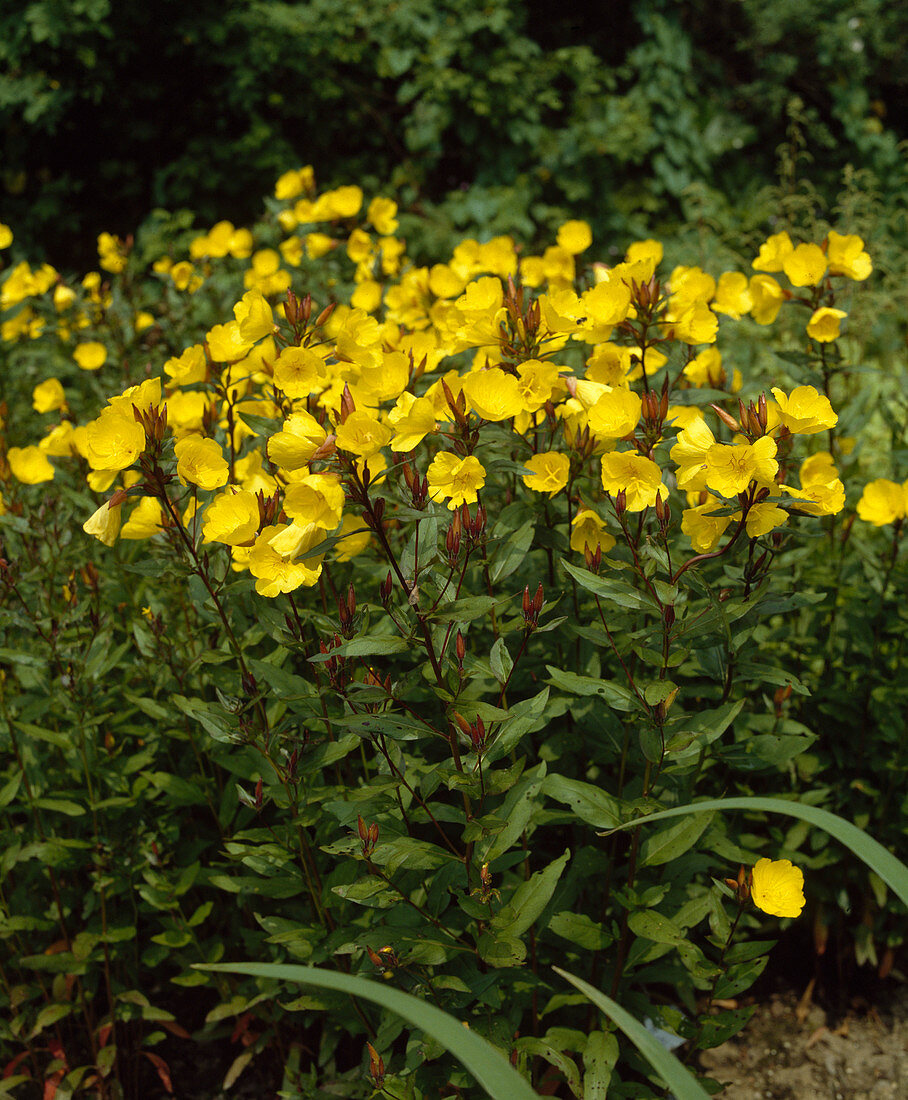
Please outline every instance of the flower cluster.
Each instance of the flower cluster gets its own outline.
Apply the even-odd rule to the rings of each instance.
[[[573,550],[608,553],[627,513],[666,512],[674,489],[686,495],[680,525],[695,554],[711,553],[722,539],[759,538],[789,523],[792,514],[831,515],[843,509],[845,493],[830,449],[795,456],[796,439],[831,432],[838,420],[827,396],[808,384],[710,407],[694,404],[698,386],[735,395],[744,384],[739,369],[723,365],[721,327],[747,318],[769,325],[789,300],[811,308],[807,333],[822,344],[837,338],[844,313],[830,304],[834,279],[866,280],[872,265],[860,238],[831,232],[822,244],[792,242],[787,233],[774,234],[759,250],[752,276],[732,271],[713,276],[694,265],[663,272],[660,242],[639,240],[616,265],[579,262],[593,245],[589,225],[568,221],[541,255],[519,255],[514,240],[463,241],[446,262],[420,268],[407,261],[393,200],[377,196],[368,203],[356,185],[318,193],[309,167],[284,174],[276,185],[277,222],[288,236],[275,248],[257,248],[252,232],[223,221],[191,242],[188,260],[160,259],[153,268],[179,292],[199,289],[212,262],[227,257],[245,263],[245,292],[228,319],[163,364],[164,377],[114,396],[97,419],[79,426],[66,416],[35,446],[9,449],[12,475],[31,485],[54,477],[53,458],[75,453],[87,463],[92,490],[123,489],[130,508],[120,532],[123,537],[150,537],[173,521],[156,472],[171,454],[188,519],[198,514],[202,540],[226,545],[235,569],[253,572],[259,592],[270,596],[318,581],[321,558],[313,546],[344,557],[364,547],[356,486],[392,479],[403,458],[425,476],[428,499],[455,510],[516,489],[567,498]],[[295,264],[342,248],[354,263],[351,300],[319,310],[290,289]],[[73,337],[109,304],[102,284],[87,278],[79,307],[59,327],[80,369],[96,372],[109,360],[105,342]],[[47,291],[58,275],[19,264],[2,284],[4,309]],[[119,272],[128,260],[128,245],[105,233],[98,241],[102,269]],[[35,408],[45,413],[67,409],[61,384],[50,378],[34,391]],[[27,307],[5,323],[5,339],[37,335]],[[120,505],[85,527],[109,543],[116,535]],[[897,515],[877,491],[858,513],[876,523]],[[166,428],[154,439],[142,419],[153,414]],[[73,292],[57,308],[72,311]]]

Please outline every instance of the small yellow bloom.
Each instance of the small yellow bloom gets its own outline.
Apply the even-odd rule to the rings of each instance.
[[[301,412],[292,414],[284,423],[280,432],[270,437],[267,443],[267,457],[277,465],[287,470],[296,470],[307,464],[317,449],[325,443],[327,436],[325,430],[310,413]]]
[[[121,517],[121,505],[110,507],[109,501],[101,505],[83,525],[84,533],[97,537],[105,546],[112,546],[115,542],[120,529]]]
[[[552,496],[564,488],[568,481],[570,462],[568,455],[556,451],[537,453],[522,464],[533,473],[523,475],[525,485],[532,490],[539,492],[547,492]]]
[[[767,858],[761,858],[753,868],[752,877],[751,895],[756,906],[770,915],[781,917],[795,917],[799,916],[805,904],[803,872],[788,860],[773,861]]]
[[[183,386],[205,381],[207,374],[207,362],[203,346],[197,344],[187,348],[178,356],[171,357],[164,363],[164,370],[169,377],[172,384]]]
[[[840,323],[848,314],[844,311],[829,307],[820,307],[813,314],[806,327],[807,334],[813,339],[819,342],[832,342],[840,336]]]
[[[36,446],[28,446],[23,448],[14,447],[9,449],[7,456],[10,468],[14,477],[23,484],[37,484],[47,481],[53,480],[55,472],[45,453]]]
[[[407,453],[415,449],[425,436],[435,431],[437,426],[435,411],[432,401],[425,397],[416,398],[410,392],[403,392],[387,417],[395,432],[391,445],[393,451]]]
[[[657,464],[646,457],[635,452],[615,452],[601,456],[603,489],[614,496],[623,489],[626,496],[626,506],[628,511],[635,512],[653,506],[658,495],[664,498],[668,492],[661,480],[661,471]]]
[[[485,484],[485,470],[481,463],[472,455],[459,460],[456,455],[450,452],[440,452],[430,465],[426,475],[430,491],[430,498],[435,501],[448,501],[447,507],[452,511],[464,504],[476,503],[478,490]]]
[[[55,378],[49,378],[35,387],[33,393],[33,407],[37,412],[42,413],[58,410],[64,407],[66,403],[64,389],[59,380]]]
[[[861,281],[867,278],[873,270],[870,256],[864,249],[864,241],[858,235],[841,235],[833,231],[829,231],[827,246],[827,254],[830,275],[841,275],[856,281]]]
[[[557,245],[574,255],[584,252],[592,244],[592,234],[590,226],[585,221],[574,220],[564,223],[557,231]]]
[[[697,553],[707,553],[712,550],[732,519],[731,515],[717,515],[711,514],[723,507],[723,501],[707,493],[707,498],[705,502],[684,510],[682,514],[682,532],[690,538],[693,550]]]
[[[787,232],[783,231],[769,237],[760,247],[759,254],[756,260],[751,264],[756,271],[775,273],[783,270],[784,259],[793,252],[794,247]]]
[[[245,490],[237,491],[229,488],[212,500],[206,509],[203,524],[203,538],[205,542],[218,542],[233,546],[243,544],[255,538],[259,531],[260,514],[258,501],[254,494]]]
[[[640,419],[642,408],[642,400],[633,390],[617,388],[603,394],[589,410],[588,417],[590,430],[597,436],[603,439],[620,439],[633,433]]]
[[[750,277],[749,288],[753,303],[751,313],[752,317],[758,324],[765,325],[772,324],[775,320],[785,298],[785,293],[779,283],[767,274]]]
[[[812,244],[800,244],[790,253],[786,255],[783,261],[783,271],[795,287],[817,286],[827,271],[827,263],[826,256],[818,245]]]
[[[88,371],[98,370],[105,362],[107,358],[107,349],[102,343],[94,341],[79,343],[74,350],[73,357],[81,369]]]
[[[524,410],[524,404],[519,388],[517,378],[504,372],[501,368],[496,367],[491,369],[468,374],[463,380],[463,389],[472,410],[479,416],[488,421],[497,422],[509,419]]]
[[[250,289],[233,308],[234,315],[239,327],[239,333],[242,339],[253,342],[271,334],[274,329],[273,313],[269,304],[259,289]]]
[[[781,421],[790,432],[797,434],[815,434],[833,427],[837,424],[838,418],[826,396],[821,394],[811,385],[798,386],[787,397],[783,390],[773,387],[772,392],[778,404]]]
[[[778,471],[778,464],[775,458],[776,444],[772,438],[766,436],[758,439],[752,444],[741,443],[730,445],[716,443],[710,447],[706,455],[705,468],[706,483],[709,488],[727,498],[735,497],[746,489],[752,480],[762,483],[772,483]]]
[[[147,496],[142,496],[124,524],[120,532],[120,538],[138,540],[152,537],[161,530],[163,518],[161,504],[157,499]]]
[[[317,383],[325,368],[324,360],[313,349],[294,346],[288,346],[282,350],[274,364],[274,383],[276,388],[292,399],[304,398],[316,389]]]
[[[107,406],[98,418],[87,426],[86,456],[93,471],[114,471],[124,469],[134,463],[147,446],[144,428],[133,418],[115,407]]]
[[[614,547],[616,540],[606,529],[606,523],[591,509],[582,507],[572,521],[572,528],[570,542],[570,548],[576,552],[584,553],[587,548],[593,554],[600,547],[605,554]]]
[[[886,479],[876,479],[865,486],[860,500],[857,506],[857,515],[862,521],[881,526],[904,519],[908,513],[908,480],[901,485]]]
[[[185,437],[176,443],[174,450],[177,460],[177,472],[183,485],[191,483],[206,491],[210,491],[226,484],[229,473],[228,464],[223,455],[220,445],[214,440],[193,435]]]
[[[351,413],[342,424],[338,426],[336,434],[338,449],[366,458],[374,455],[390,442],[393,434],[392,430],[369,412],[359,410]]]

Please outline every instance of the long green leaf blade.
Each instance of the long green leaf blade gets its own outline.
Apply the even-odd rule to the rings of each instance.
[[[493,1100],[538,1100],[538,1095],[529,1084],[488,1041],[470,1030],[459,1020],[424,1001],[398,990],[358,976],[290,964],[224,963],[218,964],[195,964],[196,969],[234,973],[312,985],[336,990],[371,1001],[396,1013],[439,1042],[466,1067]]]
[[[904,904],[908,907],[908,867],[872,837],[847,820],[824,809],[789,800],[751,796],[708,800],[635,818],[602,835],[643,824],[686,814],[727,810],[747,810],[784,814],[801,819],[824,830],[851,850],[885,881]]]
[[[625,1009],[600,991],[583,980],[556,966],[554,970],[581,992],[615,1023],[620,1030],[632,1041],[641,1054],[664,1080],[677,1100],[708,1100],[708,1094],[697,1082],[691,1073],[667,1050],[654,1037],[640,1022]]]

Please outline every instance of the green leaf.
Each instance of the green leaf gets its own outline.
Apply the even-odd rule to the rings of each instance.
[[[583,1100],[606,1100],[613,1069],[619,1056],[619,1045],[614,1034],[609,1032],[597,1031],[590,1034],[583,1055],[584,1070],[583,1083]]]
[[[491,922],[492,928],[508,936],[518,937],[524,934],[538,919],[550,901],[558,882],[570,857],[570,851],[566,850],[563,855],[548,865],[544,870],[532,874],[530,878],[518,886],[508,903],[495,916]]]
[[[626,1010],[591,985],[558,967],[552,967],[555,971],[592,1001],[634,1044],[638,1050],[670,1088],[677,1100],[708,1100],[708,1095],[691,1074],[670,1052],[665,1049],[647,1029]]]
[[[649,594],[612,577],[598,576],[563,559],[562,566],[581,586],[609,604],[618,606],[631,610],[658,610],[657,605]]]
[[[614,682],[581,675],[546,665],[549,676],[549,682],[554,686],[571,694],[585,696],[600,695],[613,710],[629,711],[638,706],[638,702],[630,690]]]
[[[297,982],[336,990],[371,1001],[397,1014],[441,1044],[469,1070],[479,1084],[493,1100],[538,1100],[537,1095],[526,1080],[515,1071],[502,1053],[479,1035],[465,1027],[461,1021],[425,1001],[390,987],[361,977],[294,965],[262,964],[196,964],[197,969],[222,971],[275,980]]]
[[[513,661],[502,636],[495,641],[490,654],[490,666],[497,681],[503,685],[507,682],[513,667]]]
[[[661,944],[665,944],[674,946],[684,941],[686,936],[683,930],[673,921],[659,913],[652,910],[638,910],[630,914],[627,924],[636,936]]]
[[[502,580],[518,569],[525,559],[533,540],[535,525],[534,520],[528,520],[515,531],[503,539],[494,555],[490,571],[490,578],[493,583]]]
[[[566,803],[580,819],[598,828],[610,827],[608,823],[618,823],[621,815],[621,804],[603,790],[590,784],[557,774],[551,774],[546,777],[543,786],[544,793],[556,801]]]
[[[589,951],[600,951],[613,942],[613,936],[604,930],[601,924],[595,922],[584,914],[566,910],[554,915],[548,925],[548,930],[577,946]]]
[[[59,812],[71,817],[81,816],[86,812],[83,807],[72,801],[63,799],[49,798],[42,797],[34,799],[34,805],[40,808],[54,812]]]
[[[351,657],[386,655],[412,650],[412,641],[397,635],[377,635],[354,638],[330,650],[330,652],[315,654],[308,659],[311,663],[324,662],[335,656],[341,655]]]
[[[907,907],[908,905],[908,866],[857,826],[837,815],[817,807],[785,799],[757,797],[734,797],[705,801],[681,807],[677,807],[636,818],[617,827],[615,831],[677,816],[715,811],[740,810],[783,814],[801,819],[824,830],[851,850],[885,881]]]
[[[645,839],[640,850],[640,866],[655,866],[669,862],[690,849],[710,824],[713,815],[709,815],[704,818],[696,817],[668,827]]]

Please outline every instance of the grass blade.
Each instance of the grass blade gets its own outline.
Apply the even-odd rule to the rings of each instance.
[[[498,1050],[482,1037],[468,1029],[461,1021],[420,999],[366,978],[321,969],[288,964],[229,963],[225,964],[196,964],[195,969],[219,971],[300,983],[336,990],[373,1002],[396,1013],[439,1042],[466,1067],[493,1100],[538,1100],[538,1095]]]
[[[745,810],[784,814],[801,819],[824,830],[851,850],[882,878],[904,904],[908,907],[908,867],[872,837],[847,820],[824,809],[785,799],[746,796],[704,801],[638,817],[600,835],[605,835],[642,824],[691,813],[730,810]]]
[[[667,1084],[677,1100],[709,1100],[709,1095],[677,1058],[664,1048],[640,1022],[625,1009],[593,986],[558,967],[553,967],[555,971],[581,992],[615,1023],[620,1030],[634,1043],[640,1053]]]

